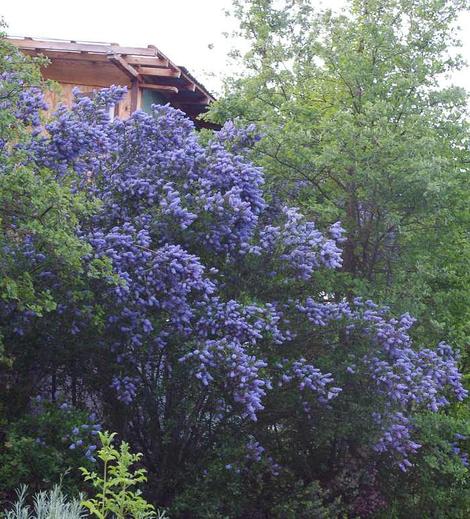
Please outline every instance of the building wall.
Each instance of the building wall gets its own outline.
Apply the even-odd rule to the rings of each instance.
[[[67,106],[71,106],[73,98],[72,92],[75,87],[79,88],[81,92],[87,93],[114,85],[126,86],[129,91],[116,109],[115,115],[121,118],[127,118],[132,112],[132,106],[131,95],[132,85],[127,75],[123,73],[112,64],[104,63],[80,63],[76,61],[60,60],[55,60],[46,67],[42,68],[42,73],[45,78],[53,80],[58,83],[58,91],[54,91],[46,93],[46,100],[49,106],[49,110],[52,111],[62,102]]]
[[[44,95],[49,108],[49,112],[53,112],[61,103],[69,107],[72,105],[73,99],[73,89],[78,88],[83,93],[89,93],[104,88],[103,86],[93,85],[74,84],[64,83],[58,83],[57,87],[57,91],[49,91]],[[129,90],[123,99],[116,108],[115,112],[115,116],[124,119],[130,116],[131,112],[131,95]]]

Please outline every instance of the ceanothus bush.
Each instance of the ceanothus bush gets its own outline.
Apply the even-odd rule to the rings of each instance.
[[[159,475],[153,475],[157,499],[171,502],[187,466],[202,474],[207,453],[216,452],[229,432],[236,435],[245,454],[235,462],[228,456],[226,466],[263,462],[272,468],[270,477],[280,477],[289,458],[282,454],[300,440],[289,435],[291,430],[311,431],[301,441],[320,453],[341,443],[345,459],[380,460],[407,471],[420,446],[414,439],[413,415],[421,409],[435,411],[467,396],[457,366],[458,356],[443,342],[435,350],[414,347],[409,332],[414,320],[407,314],[397,318],[374,303],[327,292],[322,287],[322,271],[342,268],[341,245],[345,233],[337,221],[324,233],[295,208],[272,203],[264,190],[263,172],[246,158],[248,149],[257,138],[253,127],[241,129],[229,122],[204,145],[190,120],[170,106],[154,106],[151,114],[138,111],[126,120],[109,120],[109,109],[123,94],[122,88],[114,87],[89,97],[77,97],[71,110],[61,106],[52,119],[22,147],[26,162],[54,171],[57,179],[68,179],[74,190],[99,203],[97,211],[78,225],[77,234],[90,248],[85,260],[90,264],[99,259],[112,267],[107,280],[93,278],[88,289],[94,294],[94,304],[72,299],[63,302],[54,314],[61,323],[61,334],[95,344],[88,364],[81,366],[83,387],[89,402],[98,400],[103,421],[124,432],[144,453],[148,465],[158,467]],[[345,416],[344,403],[356,401],[361,405],[361,419],[369,428],[367,438],[356,438],[353,430],[319,433],[323,425]],[[25,118],[37,125],[37,116],[29,111],[42,108],[34,92],[24,100]],[[97,331],[93,327],[97,307],[103,319]],[[350,424],[357,420],[351,410]]]

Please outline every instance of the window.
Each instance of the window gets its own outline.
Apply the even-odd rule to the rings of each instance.
[[[155,104],[160,105],[165,104],[168,102],[163,95],[156,91],[151,89],[143,88],[142,91],[142,101],[141,108],[144,112],[149,113],[151,112],[151,106]]]

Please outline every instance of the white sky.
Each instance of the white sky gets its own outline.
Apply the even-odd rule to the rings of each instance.
[[[211,90],[217,92],[220,85],[220,79],[228,70],[226,57],[233,44],[222,36],[222,32],[231,32],[235,27],[234,22],[226,17],[223,11],[231,5],[231,0],[43,0],[0,0],[0,14],[8,24],[8,35],[44,37],[91,41],[114,42],[128,46],[140,46],[155,45],[175,63],[186,67]],[[463,47],[461,51],[466,60],[470,63],[470,14],[466,13],[461,20]],[[454,82],[470,89],[470,68],[453,77]],[[323,5],[338,5],[342,0],[324,0]]]

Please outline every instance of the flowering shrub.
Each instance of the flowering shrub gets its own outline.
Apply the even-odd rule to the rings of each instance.
[[[29,115],[22,117],[36,128],[28,140],[13,146],[30,169],[48,172],[97,209],[83,216],[75,226],[76,237],[83,246],[83,265],[78,284],[70,288],[61,277],[60,265],[48,263],[48,251],[42,249],[31,232],[14,244],[61,298],[44,318],[18,307],[8,308],[13,318],[4,327],[11,353],[25,344],[51,352],[60,381],[41,360],[34,368],[40,388],[53,383],[85,405],[98,401],[102,421],[127,436],[143,455],[148,468],[159,466],[158,474],[149,470],[150,491],[156,501],[185,510],[178,493],[192,483],[203,485],[208,467],[218,454],[227,478],[249,478],[254,474],[281,481],[323,481],[333,494],[345,494],[340,474],[385,464],[391,470],[408,470],[421,446],[415,439],[414,417],[419,410],[435,411],[467,396],[457,366],[458,356],[444,343],[434,349],[414,347],[409,332],[414,321],[406,314],[398,318],[371,302],[331,293],[322,286],[323,273],[340,268],[343,231],[338,221],[323,233],[296,208],[283,206],[263,190],[263,172],[247,159],[247,150],[255,139],[253,128],[240,129],[230,122],[203,144],[185,114],[167,106],[154,106],[152,114],[137,112],[126,120],[109,120],[109,108],[123,96],[123,88],[113,87],[91,98],[78,96],[71,110],[61,107],[43,129],[36,113],[43,105],[35,90],[22,105]],[[94,450],[77,426],[71,430],[69,450],[85,447],[85,456],[93,462]],[[377,507],[384,505],[378,480],[369,480],[356,491],[373,493]],[[232,451],[223,447],[231,436]],[[6,314],[6,303],[1,302],[0,314]],[[26,363],[16,369],[34,370]]]

